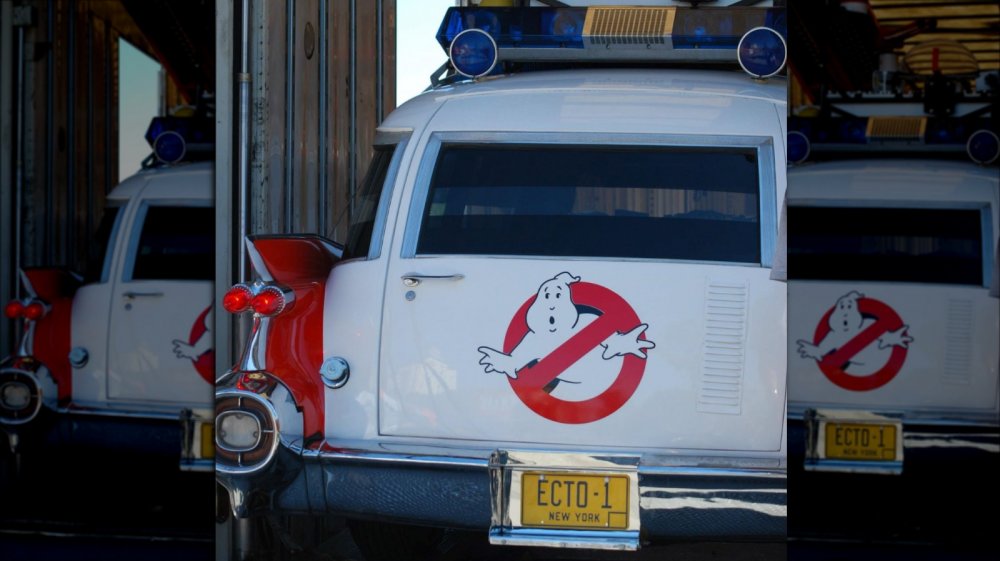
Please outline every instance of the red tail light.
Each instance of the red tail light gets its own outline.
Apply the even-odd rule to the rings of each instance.
[[[225,295],[223,299],[223,306],[226,311],[234,314],[243,312],[249,309],[253,298],[252,290],[247,286],[243,284],[237,284],[232,287]]]
[[[24,305],[20,301],[15,299],[10,301],[5,307],[4,313],[7,318],[14,319],[22,316],[24,309]]]
[[[287,302],[284,292],[280,289],[274,286],[267,286],[254,296],[251,303],[254,312],[264,316],[273,316],[279,314],[286,308]]]
[[[41,302],[33,301],[24,308],[23,315],[26,319],[34,321],[39,319],[45,315],[45,306]]]

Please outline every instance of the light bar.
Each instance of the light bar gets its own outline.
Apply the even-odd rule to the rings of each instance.
[[[709,7],[692,8],[672,7],[601,6],[584,8],[501,8],[457,7],[449,8],[437,34],[438,41],[446,52],[459,34],[470,29],[481,29],[492,37],[499,49],[499,61],[553,61],[736,62],[735,52],[744,34],[757,27],[769,27],[783,36],[786,32],[785,11],[777,8]]]
[[[197,154],[208,157],[214,156],[214,123],[212,119],[193,117],[166,116],[166,117],[153,117],[145,135],[145,138],[159,160],[165,163],[175,163],[183,159],[190,154]]]
[[[991,130],[989,117],[966,118],[904,117],[790,117],[788,123],[788,163],[797,163],[807,158],[809,153],[830,152],[893,152],[897,153],[944,152],[966,152],[975,163],[987,165],[995,162],[1000,152],[1000,142]]]

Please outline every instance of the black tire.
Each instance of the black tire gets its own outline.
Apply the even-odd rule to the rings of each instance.
[[[431,558],[436,553],[445,533],[443,529],[370,521],[350,520],[348,524],[353,539],[367,561],[424,561]]]

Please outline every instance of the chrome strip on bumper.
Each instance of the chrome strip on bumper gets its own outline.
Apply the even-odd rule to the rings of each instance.
[[[268,502],[277,511],[336,515],[482,530],[491,527],[495,491],[491,483],[489,451],[382,443],[379,450],[365,449],[303,450],[298,443],[283,442],[281,448],[288,461],[282,462],[281,471],[288,470],[285,486],[269,486],[274,499]],[[777,459],[707,458],[641,455],[637,466],[640,528],[642,538],[688,539],[783,540],[786,534],[786,511],[785,474]],[[566,545],[566,531],[530,532],[493,533],[494,543],[548,545]],[[574,539],[579,547],[598,548],[585,532],[577,531]],[[243,485],[232,476],[220,479],[227,487]],[[611,538],[612,534],[598,530],[597,537]],[[577,452],[581,456],[590,456],[591,452]]]

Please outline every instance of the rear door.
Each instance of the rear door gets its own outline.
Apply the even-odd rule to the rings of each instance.
[[[204,405],[206,393],[214,382],[211,292],[214,273],[214,211],[209,201],[156,199],[146,199],[140,203],[128,232],[129,240],[122,268],[113,286],[108,346],[108,395],[110,399],[136,402]]]
[[[909,417],[995,419],[998,393],[998,300],[988,295],[996,235],[991,202],[908,201],[900,202],[806,200],[789,204],[789,403],[793,415],[806,407],[842,407],[906,413]]]
[[[769,137],[675,138],[657,135],[605,135],[529,133],[434,133],[423,150],[405,230],[388,268],[379,367],[379,432],[384,435],[584,446],[776,451],[780,445],[784,400],[784,285],[769,280],[776,215],[773,150]]]

